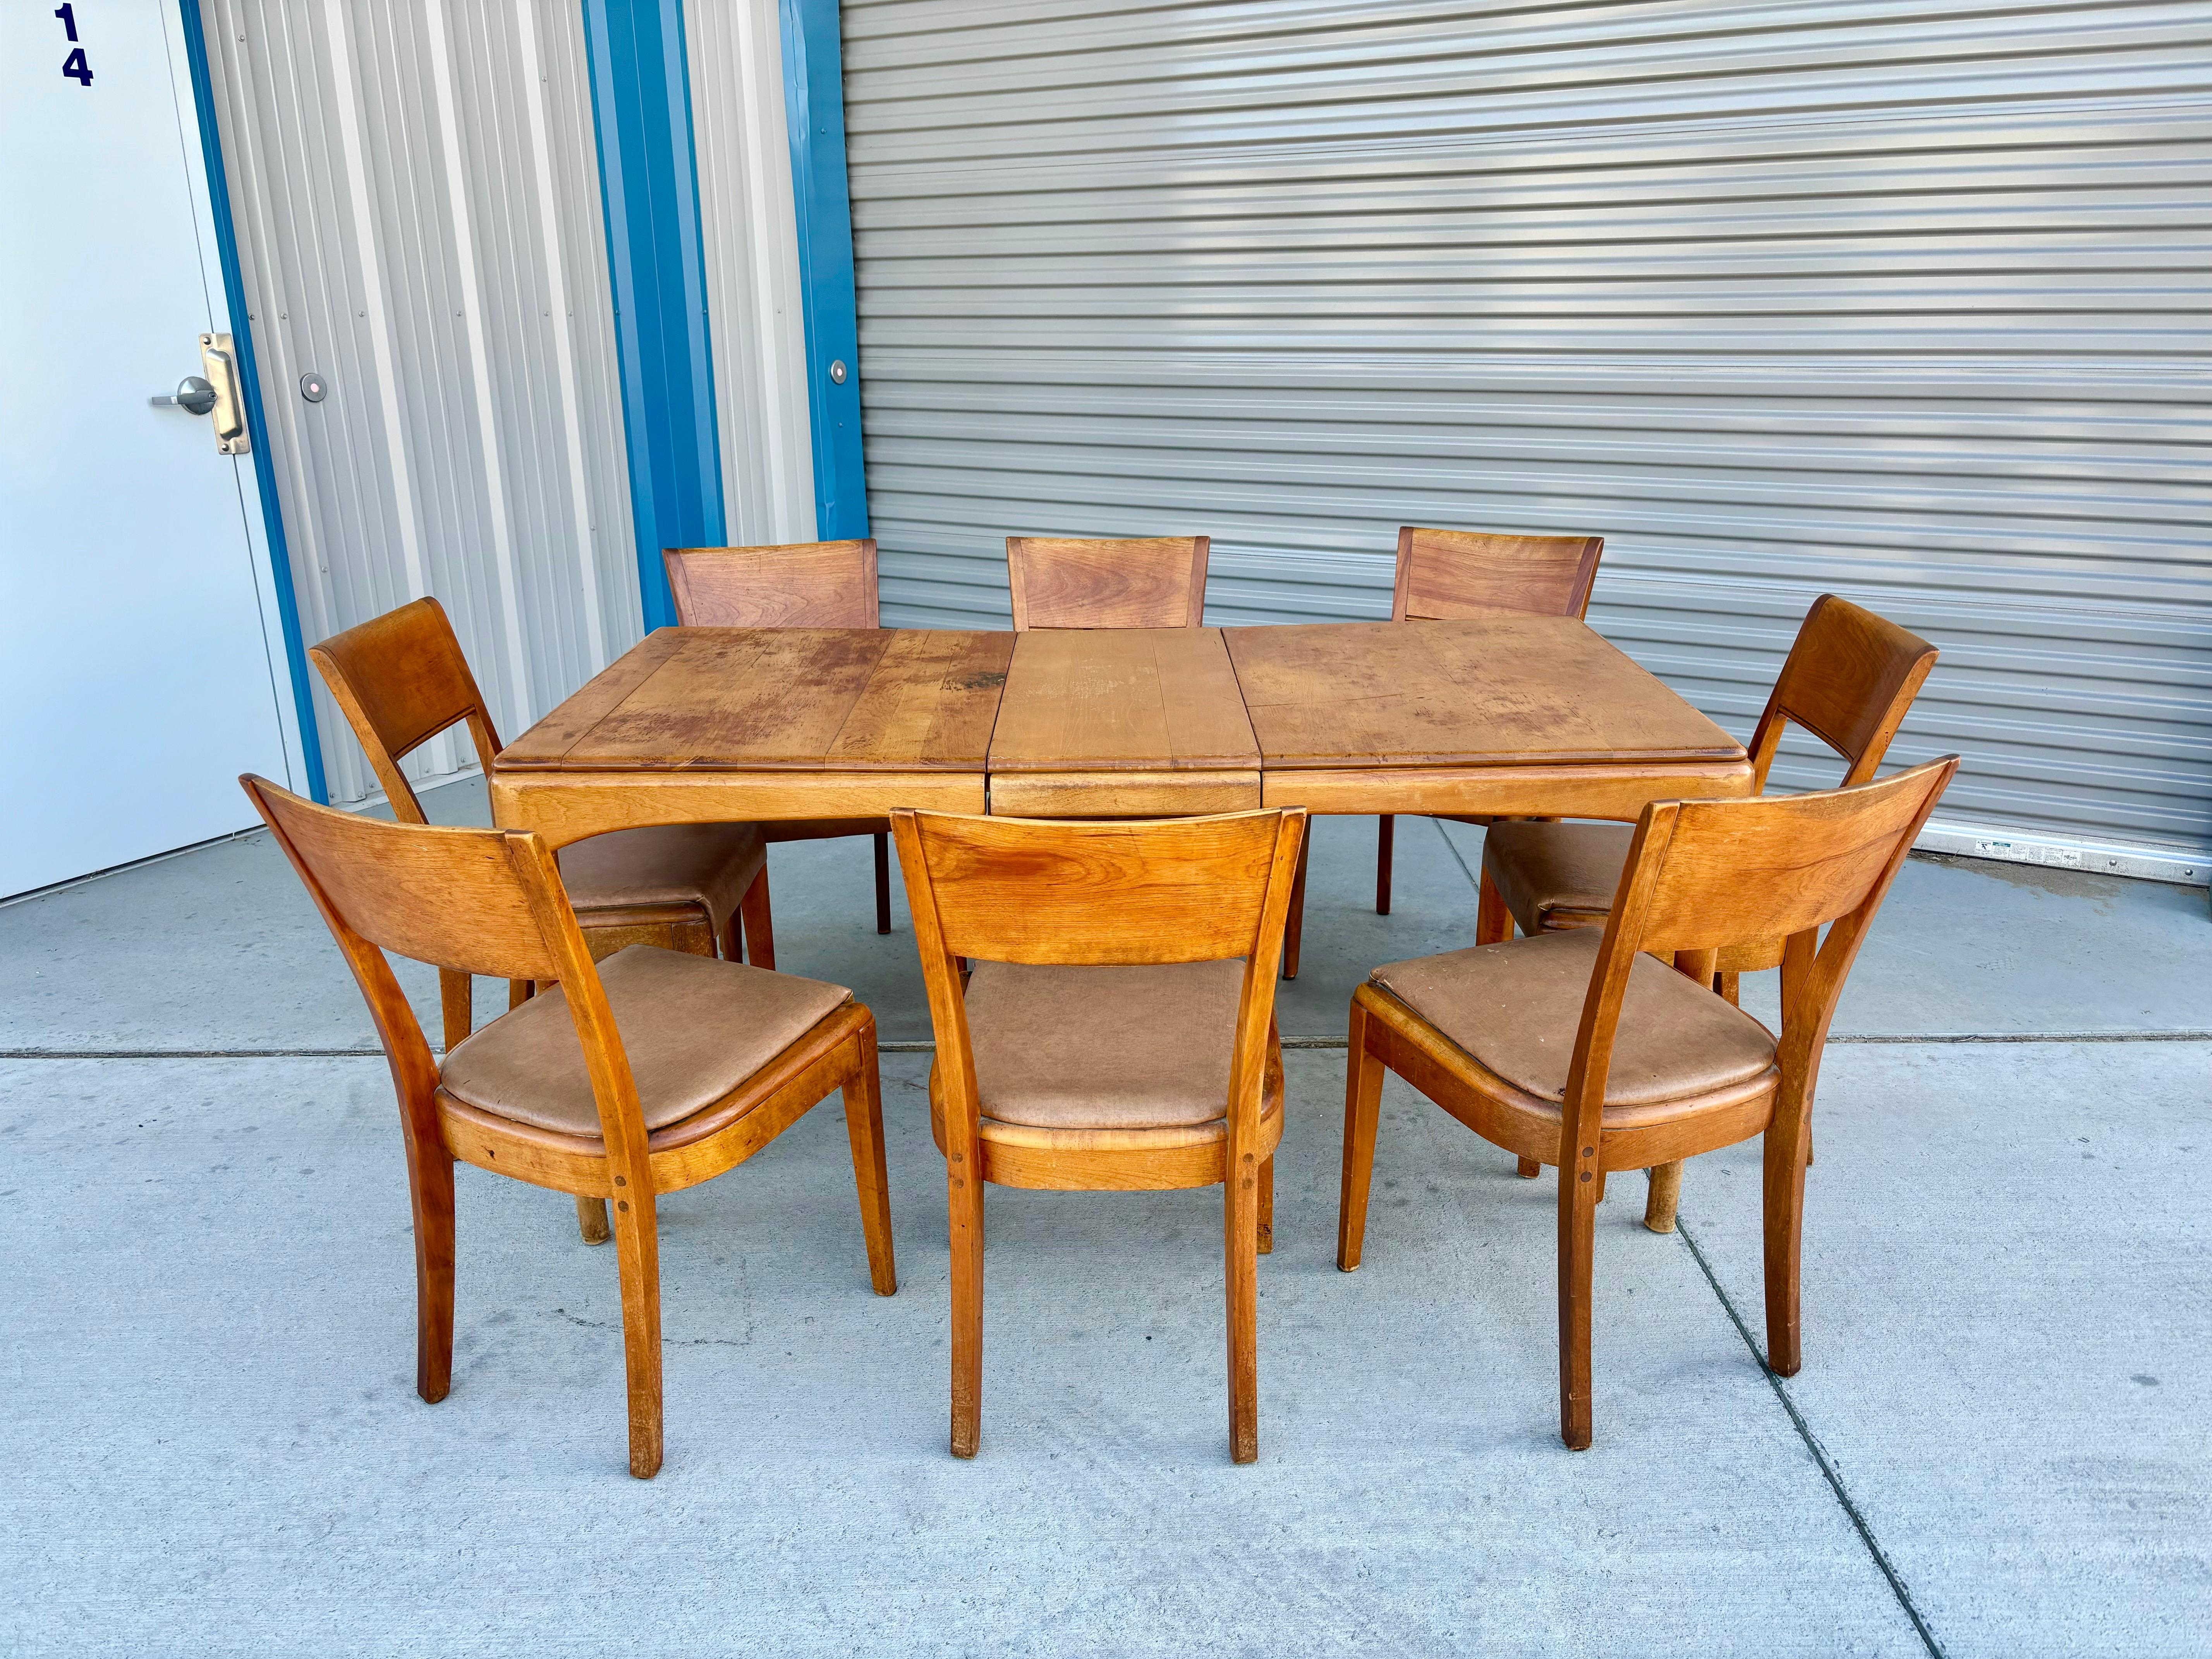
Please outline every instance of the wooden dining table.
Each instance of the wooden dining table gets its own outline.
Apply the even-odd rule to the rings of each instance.
[[[1503,615],[1468,620],[1200,629],[1028,631],[665,629],[650,635],[496,756],[489,785],[495,823],[537,831],[556,847],[610,830],[657,823],[866,817],[901,807],[1031,817],[1154,817],[1300,805],[1319,814],[1468,814],[1633,819],[1651,799],[1746,796],[1753,787],[1747,752],[1728,734],[1584,623],[1568,618]]]

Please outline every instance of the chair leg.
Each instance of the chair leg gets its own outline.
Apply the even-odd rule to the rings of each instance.
[[[509,981],[510,1002],[510,1011],[520,1006],[536,994],[534,981],[525,980],[513,980]]]
[[[1383,1062],[1368,1048],[1369,1012],[1356,999],[1352,1005],[1347,1045],[1347,1070],[1337,1261],[1340,1271],[1353,1272],[1361,1263],[1379,1116],[1379,1102],[1384,1074]]]
[[[605,1199],[579,1194],[574,1200],[581,1239],[586,1245],[599,1245],[607,1243],[611,1236],[608,1212]]]
[[[1310,847],[1310,823],[1308,835],[1302,838],[1290,901],[1284,942],[1282,978],[1295,981],[1299,967],[1309,856]]]
[[[1254,1151],[1237,1154],[1224,1186],[1224,1224],[1230,1442],[1232,1462],[1240,1464],[1255,1462],[1258,1456],[1256,1347],[1256,1255],[1258,1238],[1258,1191],[1260,1161]]]
[[[1389,915],[1392,893],[1395,832],[1395,816],[1387,814],[1379,816],[1377,821],[1377,852],[1375,910],[1377,915]]]
[[[864,1231],[872,1284],[878,1295],[891,1296],[896,1290],[875,1033],[871,1028],[860,1035],[860,1064],[854,1075],[843,1083],[842,1092]]]
[[[1740,973],[1724,971],[1716,974],[1716,989],[1731,1006],[1740,1006]]]
[[[1591,1443],[1591,1337],[1596,1182],[1593,1170],[1573,1167],[1579,1160],[1570,1160],[1561,1168],[1559,1206],[1559,1293],[1561,1437],[1569,1449],[1587,1449]]]
[[[662,1351],[655,1202],[651,1193],[617,1199],[614,1221],[622,1300],[629,1413],[629,1469],[634,1477],[648,1480],[659,1472],[663,1462]]]
[[[743,961],[743,925],[741,910],[733,910],[726,920],[720,945],[722,959],[733,963]]]
[[[1516,1172],[1522,1179],[1535,1179],[1543,1169],[1540,1159],[1521,1156],[1517,1160]]]
[[[1509,941],[1514,935],[1514,921],[1500,894],[1486,868],[1480,878],[1475,943],[1484,945]]]
[[[957,1164],[948,1161],[948,1206],[951,1240],[951,1450],[956,1457],[974,1458],[979,1448],[983,1279],[983,1183]]]
[[[752,965],[773,971],[775,963],[774,934],[768,872],[765,864],[740,900],[740,911],[746,952]]]
[[[426,1402],[435,1403],[447,1396],[451,1382],[454,1301],[454,1184],[453,1160],[441,1152],[427,1151],[409,1159],[417,1275],[417,1392]]]
[[[1257,1252],[1262,1255],[1272,1254],[1274,1190],[1274,1160],[1271,1155],[1262,1161],[1260,1167],[1257,1207]]]
[[[878,832],[873,835],[873,865],[877,917],[877,931],[879,935],[888,935],[892,932],[889,841],[888,833]]]
[[[1683,1173],[1683,1163],[1678,1160],[1650,1168],[1647,1172],[1649,1183],[1644,1224],[1652,1232],[1663,1234],[1674,1232]]]
[[[1807,1122],[1801,1115],[1793,1125],[1785,1125],[1778,1116],[1764,1136],[1763,1198],[1765,1293],[1767,1328],[1767,1364],[1778,1376],[1796,1376],[1802,1364],[1800,1316],[1800,1275]]]

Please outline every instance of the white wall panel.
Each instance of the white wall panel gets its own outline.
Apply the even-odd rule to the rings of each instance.
[[[684,15],[727,532],[732,545],[813,541],[817,532],[805,352],[804,321],[781,54],[779,9],[775,0],[687,0]]]
[[[1945,819],[2075,843],[2120,842],[2201,880],[2212,828],[2212,428],[2204,395],[2212,339],[2212,9],[2142,0],[2021,7],[1992,0],[1617,0],[1617,3],[1148,4],[1083,0],[845,0],[844,53],[870,495],[889,620],[973,625],[1003,620],[1006,533],[1211,533],[1212,621],[1385,616],[1398,524],[1606,534],[1593,623],[1741,736],[1747,735],[1799,618],[1818,592],[1840,590],[1936,640],[1945,655],[1894,753],[1966,752]],[[1791,761],[1784,781],[1832,775]]]
[[[305,637],[312,641],[427,592],[447,605],[502,733],[515,735],[638,638],[641,623],[599,175],[580,9],[570,0],[201,0],[246,288]],[[318,685],[318,710],[333,800],[359,801],[377,787],[354,739]],[[426,777],[474,764],[464,733],[433,741],[409,769]],[[325,401],[305,403],[298,381],[311,368],[328,378]]]

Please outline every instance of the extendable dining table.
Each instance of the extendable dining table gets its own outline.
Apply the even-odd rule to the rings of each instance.
[[[1027,631],[665,629],[651,635],[499,753],[489,783],[495,821],[562,845],[609,830],[656,823],[875,817],[901,807],[1029,817],[1158,817],[1301,805],[1319,814],[1468,814],[1633,819],[1650,800],[1748,795],[1753,784],[1747,752],[1727,733],[1585,624],[1574,619],[1507,614],[1467,620],[1199,629]]]

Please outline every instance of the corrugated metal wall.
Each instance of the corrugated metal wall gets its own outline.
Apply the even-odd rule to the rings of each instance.
[[[882,550],[886,619],[967,624],[1003,618],[1005,533],[1211,533],[1212,621],[1384,616],[1399,523],[1606,534],[1594,623],[1740,735],[1747,735],[1798,619],[1816,592],[1838,588],[1936,639],[1945,657],[1895,754],[1969,753],[1944,817],[2070,840],[2203,848],[2212,832],[2212,605],[2206,381],[2212,11],[2200,3],[2008,4],[1880,0],[1522,5],[1121,4],[1076,0],[845,0],[845,61],[871,514]]]
[[[305,638],[310,642],[427,592],[447,605],[502,732],[516,734],[639,637],[640,611],[591,99],[579,7],[562,0],[202,0],[234,212]],[[352,736],[317,686],[332,800],[359,800],[376,788]],[[428,744],[411,769],[427,776],[474,763],[464,734]],[[298,380],[309,369],[328,377],[326,400],[304,402]]]
[[[816,507],[811,446],[803,314],[776,0],[686,0],[684,21],[710,319],[726,532],[733,544],[763,544],[815,539]]]

